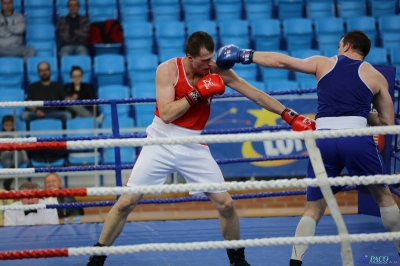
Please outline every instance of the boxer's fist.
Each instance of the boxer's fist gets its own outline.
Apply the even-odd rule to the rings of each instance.
[[[219,68],[226,70],[231,69],[234,65],[236,63],[249,64],[253,62],[252,59],[254,50],[250,49],[241,49],[237,46],[232,44],[228,45],[226,45],[220,48],[217,54],[217,58],[216,63]]]
[[[200,102],[204,99],[217,94],[222,95],[225,91],[225,87],[224,83],[222,79],[218,74],[215,74],[211,73],[213,74],[208,74],[202,78],[196,83],[195,88],[192,89],[186,92],[185,98],[186,98],[190,105],[194,105]]]
[[[314,130],[316,129],[315,120],[312,119],[299,114],[293,110],[289,108],[287,108],[282,112],[281,117],[290,125],[291,125],[293,130],[295,131]]]

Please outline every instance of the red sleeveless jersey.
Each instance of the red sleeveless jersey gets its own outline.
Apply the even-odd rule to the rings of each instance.
[[[171,122],[174,124],[188,129],[196,130],[200,130],[204,129],[210,115],[210,111],[211,97],[207,99],[203,99],[200,103],[190,107],[186,113],[177,119]],[[177,82],[175,86],[175,99],[180,99],[185,97],[185,93],[193,88],[187,80],[184,69],[183,64],[182,58],[176,58],[178,73]],[[158,109],[158,104],[156,104],[156,108],[155,115],[160,117]]]

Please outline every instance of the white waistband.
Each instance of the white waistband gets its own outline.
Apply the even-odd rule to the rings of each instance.
[[[176,136],[174,137],[181,136],[195,136],[200,135],[202,131],[200,130],[193,130],[182,127],[171,123],[167,124],[162,121],[158,116],[154,116],[153,122],[150,126],[162,131],[163,135],[168,136]]]
[[[359,128],[363,128],[367,126],[367,119],[363,117],[355,116],[343,116],[341,117],[325,117],[316,119],[316,129],[340,129]]]

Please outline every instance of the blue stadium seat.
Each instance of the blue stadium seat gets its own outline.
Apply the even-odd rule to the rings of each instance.
[[[62,121],[58,119],[44,118],[36,120],[30,122],[30,127],[31,137],[42,137],[51,138],[62,137],[61,133],[40,134],[35,134],[35,131],[55,131],[62,130]]]
[[[13,9],[19,13],[23,13],[22,2],[22,0],[13,0]]]
[[[257,65],[253,64],[247,65],[239,64],[235,64],[235,65],[233,68],[233,69],[240,77],[249,82],[250,80],[254,80],[254,82],[257,78]]]
[[[51,73],[51,81],[56,82],[58,81],[58,74],[59,76],[58,69],[57,59],[56,57],[46,56],[37,56],[35,57],[31,57],[27,59],[27,74],[28,82],[29,84],[35,82],[39,81],[40,79],[37,68],[38,64],[42,62],[46,62],[50,65]]]
[[[284,36],[286,40],[286,46],[288,51],[303,49],[312,49],[312,40],[313,36],[312,23],[311,19],[301,18],[293,18],[291,19],[287,19],[283,20],[283,30]]]
[[[158,64],[158,57],[153,54],[141,54],[135,55],[127,56],[128,70],[130,79],[132,84],[134,84],[137,82],[146,82],[146,81],[150,82],[155,80],[155,75]]]
[[[151,3],[153,19],[153,22],[158,23],[158,22],[167,21],[179,21],[180,19],[180,8],[179,1],[177,0],[152,0]]]
[[[88,12],[89,19],[91,23],[95,22],[104,21],[108,19],[117,19],[117,9],[115,4],[115,7],[111,6],[99,7],[89,7]]]
[[[204,0],[182,0],[182,4],[184,15],[186,22],[201,20],[210,20],[211,18],[211,2],[209,1],[205,2]]]
[[[375,46],[377,38],[377,33],[375,20],[373,17],[367,16],[361,16],[359,17],[351,17],[347,18],[346,22],[347,26],[347,31],[356,30],[360,30],[362,31],[370,38],[372,46]]]
[[[245,80],[249,83],[255,87],[260,90],[265,91],[265,84],[263,82],[252,80]]]
[[[219,30],[221,45],[235,44],[240,47],[249,47],[250,43],[249,42],[249,25],[247,20],[224,20],[218,22],[219,26]]]
[[[298,82],[301,89],[313,89],[317,88],[318,83],[316,78],[313,75],[314,79],[305,79]],[[307,95],[316,95],[316,93],[307,93],[309,94],[304,94]]]
[[[277,6],[278,12],[278,18],[282,20],[286,19],[295,18],[299,18],[303,17],[303,10],[304,4],[303,0],[275,0],[275,5]]]
[[[251,22],[251,21],[269,18],[272,18],[273,8],[272,0],[263,1],[257,2],[248,1],[244,0],[244,8],[246,16],[246,19]]]
[[[52,8],[44,8],[46,7],[39,8],[35,8],[27,9],[25,6],[25,15],[26,23],[27,25],[40,24],[52,24],[53,22],[53,9],[51,5],[50,7]],[[36,2],[34,1],[28,1],[31,2]]]
[[[149,81],[145,82],[140,82],[134,83],[131,89],[131,94],[133,98],[155,98],[156,96],[156,92],[155,83],[154,81],[150,82]]]
[[[55,7],[56,13],[56,17],[57,19],[61,17],[66,16],[69,12],[67,5],[69,0],[56,0]],[[82,1],[80,1],[80,4],[78,14],[82,16],[86,16],[87,11],[86,6],[86,4]]]
[[[94,74],[97,80],[97,84],[102,86],[109,85],[120,85],[124,84],[125,70],[124,61],[124,57],[121,55],[117,55],[111,54],[109,55],[105,54],[103,55],[98,55],[94,57]]]
[[[119,0],[120,7],[123,8],[131,6],[141,6],[146,5],[147,7],[148,3],[148,0]]]
[[[169,59],[177,57],[181,57],[185,56],[185,53],[179,49],[177,50],[173,50],[165,52],[161,51],[160,50],[159,56],[159,60],[160,62],[164,62]]]
[[[23,89],[22,88],[18,89],[14,88],[10,89],[11,88],[0,88],[0,93],[2,96],[0,100],[1,101],[6,101],[4,102],[13,101],[24,101],[25,99],[25,93]],[[0,117],[2,117],[5,115],[13,115],[14,113],[14,107],[8,107],[4,108],[0,108]],[[17,107],[16,109],[15,107],[16,117],[18,117],[19,118],[21,114],[24,110],[26,108],[22,107]],[[25,123],[26,122],[22,123],[25,124]]]
[[[306,6],[306,13],[308,18],[312,19],[319,18],[334,17],[335,15],[335,6],[334,2],[309,2]]]
[[[66,126],[66,130],[89,130],[94,133],[68,133],[66,137],[82,137],[95,136],[94,132],[95,126],[95,120],[92,118],[75,118],[67,121]],[[96,160],[95,159],[95,153],[93,149],[83,148],[84,149],[73,150],[69,151],[69,155],[68,159],[70,164],[94,164]],[[99,157],[97,154],[97,162],[100,162]],[[82,152],[86,150],[88,152]]]
[[[120,147],[120,153],[121,163],[126,164],[131,164],[135,162],[136,158],[136,151],[134,147]],[[115,164],[115,153],[114,148],[105,148],[103,151],[103,155],[102,164]]]
[[[396,67],[396,79],[400,79],[400,55],[399,50],[400,52],[400,46],[398,47],[389,49],[390,59],[391,65],[395,67]]]
[[[122,99],[129,98],[130,96],[130,92],[128,87],[120,85],[109,85],[105,86],[100,86],[98,89],[98,99]],[[117,106],[118,114],[121,115],[128,115],[129,111],[129,105],[123,104],[118,104]],[[98,108],[100,108],[100,112],[104,114],[105,116],[110,115],[111,115],[111,109],[110,105],[102,105]]]
[[[136,123],[136,127],[137,127],[141,128],[149,126],[152,122],[154,117],[155,106],[153,102],[149,104],[136,104],[134,107],[135,111]]]
[[[146,2],[146,5],[141,5],[125,6],[120,8],[121,21],[124,23],[131,22],[146,22],[148,21],[149,13],[149,9]]]
[[[279,91],[288,90],[299,89],[299,85],[298,82],[289,80],[282,79],[272,79],[263,83],[267,84],[266,85],[266,91]]]
[[[280,50],[281,44],[281,28],[280,30],[281,25],[279,20],[273,19],[262,19],[258,20],[251,21],[251,35],[254,42],[254,46],[255,50],[262,51],[267,51]]]
[[[118,116],[118,119],[119,129],[132,129],[132,128],[134,125],[134,119],[125,115],[120,115],[122,116]],[[104,117],[104,120],[101,126],[101,128],[106,129],[112,129],[112,118],[109,114]],[[107,134],[102,134],[105,135],[112,135],[112,133],[105,133]]]
[[[337,6],[338,14],[339,17],[346,18],[363,16],[367,15],[366,9],[366,5],[365,0],[338,0]]]
[[[23,59],[19,57],[0,57],[0,87],[16,88],[20,88],[23,87],[24,71],[24,66]]]
[[[400,45],[400,16],[395,15],[392,15],[388,16],[383,16],[379,17],[378,22],[380,35],[380,39],[382,46],[388,49],[392,48],[393,47],[399,47]]]
[[[318,44],[318,48],[321,50],[326,49],[337,48],[339,42],[345,32],[343,18],[335,17],[328,17],[326,18],[318,18],[314,20],[316,40]]]
[[[338,55],[338,47],[334,48],[333,47],[331,48],[321,49],[321,53],[323,56],[330,57],[337,55]]]
[[[190,20],[186,22],[187,28],[187,34],[189,35],[197,31],[203,31],[207,32],[210,36],[212,36],[217,48],[218,42],[217,24],[216,21],[206,20],[200,20],[202,21],[196,20]]]
[[[397,0],[368,0],[371,12],[371,15],[376,18],[386,15],[396,15],[398,2]]]
[[[149,22],[145,22],[133,21],[129,22],[123,23],[125,43],[127,54],[131,54],[150,53],[153,51],[153,25]]]
[[[234,20],[241,19],[242,15],[241,11],[242,9],[242,5],[241,1],[232,1],[230,2],[214,2],[215,16],[217,21],[219,22],[225,20]]]
[[[83,77],[83,82],[91,83],[92,73],[91,60],[91,56],[77,55],[72,55],[70,56],[65,56],[60,59],[61,63],[61,74],[63,83],[68,83],[72,82],[70,77],[70,73],[72,66],[78,66],[82,68],[84,76]]]
[[[171,21],[169,22],[165,21],[161,22],[155,24],[155,30],[156,30],[155,34],[158,47],[159,54],[168,52],[169,51],[174,51],[179,50],[184,51],[184,45],[186,40],[185,25],[183,22],[175,21]]]
[[[277,79],[284,79],[288,80],[289,78],[289,71],[285,69],[271,68],[262,68],[264,67],[260,68],[262,76],[262,81],[263,79],[264,83],[270,80]]]
[[[89,9],[93,7],[114,7],[114,5],[116,5],[117,0],[87,0],[87,4]]]
[[[28,25],[26,29],[26,41],[27,45],[36,48],[36,56],[56,56],[56,46],[55,29],[54,25],[50,24],[34,24],[32,25]]]
[[[366,56],[365,60],[373,65],[389,65],[387,50],[385,48],[377,47],[371,47],[369,54]]]

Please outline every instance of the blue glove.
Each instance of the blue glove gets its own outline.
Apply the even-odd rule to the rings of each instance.
[[[250,49],[241,49],[237,46],[232,44],[228,45],[226,45],[220,48],[217,54],[217,58],[216,63],[219,68],[226,70],[231,69],[234,65],[236,63],[249,64],[253,62],[252,59],[254,50]]]

